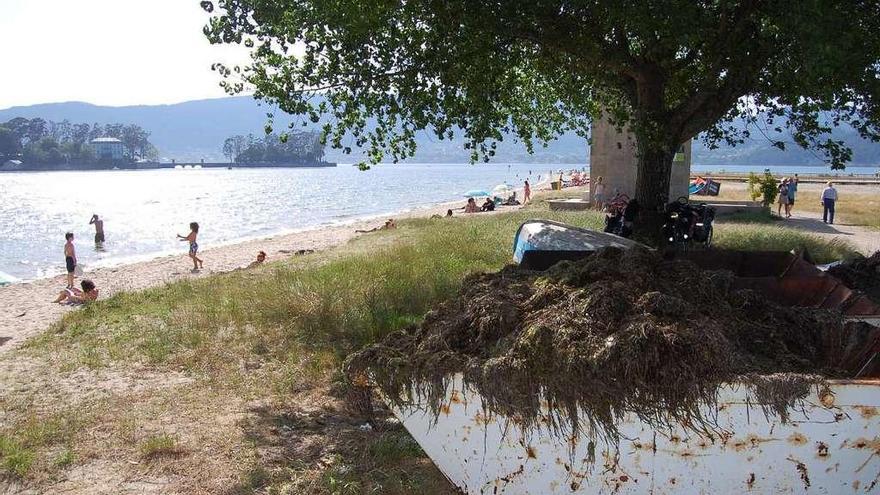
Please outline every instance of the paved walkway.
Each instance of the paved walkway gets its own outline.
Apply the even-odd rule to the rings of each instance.
[[[803,213],[795,213],[793,217],[777,223],[779,226],[805,230],[825,238],[839,239],[850,243],[860,252],[865,255],[869,255],[880,249],[880,231],[861,226],[838,223],[829,225],[822,222],[821,217]]]

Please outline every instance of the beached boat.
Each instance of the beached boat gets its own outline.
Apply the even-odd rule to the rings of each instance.
[[[828,381],[827,386],[810,386],[808,394],[786,409],[788,417],[783,419],[768,406],[759,404],[756,389],[737,382],[719,387],[715,404],[702,406],[701,417],[709,419],[706,429],[677,424],[658,428],[629,411],[614,424],[620,433],[618,442],[592,433],[585,426],[575,429],[545,404],[541,405],[543,420],[536,429],[524,430],[520,418],[489,413],[479,391],[464,384],[462,375],[448,375],[448,384],[439,408],[434,400],[419,398],[392,406],[392,411],[439,469],[457,487],[467,494],[645,494],[786,493],[828,494],[847,493],[880,493],[880,366],[875,361],[880,350],[880,328],[861,325],[856,337],[837,360],[838,367],[857,379]],[[799,253],[745,253],[728,251],[699,254],[692,261],[708,269],[724,268],[735,272],[734,285],[762,292],[779,304],[840,309],[852,320],[869,320],[878,310],[858,294],[843,290],[838,280],[824,275]],[[543,220],[524,223],[515,237],[514,259],[540,268],[560,259],[581,259],[603,246],[630,247],[638,243],[615,236]],[[586,412],[577,415],[588,426]]]
[[[393,411],[431,459],[453,484],[468,494],[646,494],[804,493],[809,494],[880,493],[880,379],[831,381],[829,391],[815,390],[793,409],[787,422],[766,414],[750,395],[746,387],[734,384],[720,389],[717,409],[703,411],[718,424],[714,434],[699,434],[681,427],[666,430],[653,428],[630,413],[618,424],[621,434],[619,448],[584,433],[552,432],[547,428],[524,432],[512,418],[485,414],[480,394],[463,386],[459,376],[451,382],[438,418],[421,402]]]
[[[520,226],[514,238],[513,255],[514,261],[524,267],[537,270],[543,270],[562,260],[574,260],[581,259],[593,252],[604,247],[615,247],[624,249],[643,245],[635,241],[604,232],[576,227],[549,220],[529,220]]]

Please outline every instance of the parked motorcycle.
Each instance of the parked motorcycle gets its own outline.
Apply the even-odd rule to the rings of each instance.
[[[666,217],[663,227],[663,235],[666,242],[678,249],[687,250],[696,243],[707,249],[711,245],[714,233],[713,224],[715,213],[715,209],[703,203],[695,205],[689,202],[687,197],[681,196],[678,200],[667,205],[665,213]]]

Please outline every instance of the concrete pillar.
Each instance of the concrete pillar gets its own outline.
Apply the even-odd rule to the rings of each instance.
[[[618,190],[631,198],[635,196],[635,191],[638,168],[638,163],[635,136],[625,128],[620,132],[603,117],[593,122],[591,132],[590,155],[590,197],[592,199],[597,178],[601,176],[605,185],[605,201],[613,197]],[[670,182],[669,198],[671,202],[681,196],[688,196],[688,191],[691,163],[691,139],[683,144],[673,161]]]

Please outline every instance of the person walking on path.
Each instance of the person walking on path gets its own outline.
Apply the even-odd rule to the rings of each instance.
[[[531,192],[530,185],[528,181],[529,180],[525,180],[524,185],[524,196],[523,205],[529,203],[531,196]]]
[[[198,250],[197,237],[199,229],[199,226],[197,222],[191,222],[190,225],[191,232],[186,236],[176,235],[182,241],[188,241],[190,244],[188,256],[192,259],[194,265],[193,272],[197,271],[203,267],[203,261],[197,257]]]
[[[72,232],[67,232],[65,235],[66,242],[64,248],[65,263],[67,272],[67,288],[71,290],[74,286],[74,279],[77,261],[76,258],[75,248],[73,243],[74,235]]]
[[[786,209],[786,213],[789,218],[792,216],[791,214],[795,201],[798,185],[798,177],[796,173],[790,181],[788,187],[788,205]]]
[[[785,208],[786,216],[791,216],[788,213],[788,185],[789,179],[785,177],[780,183],[778,187],[777,210],[777,216],[782,217],[783,208]]]
[[[98,214],[93,214],[89,224],[95,226],[95,244],[102,244],[105,242],[105,238],[103,226],[103,220],[99,218]]]
[[[604,193],[605,187],[602,176],[598,176],[594,187],[593,196],[593,205],[596,210],[600,211],[603,209]]]
[[[833,224],[834,220],[835,204],[838,198],[837,192],[833,185],[833,183],[829,181],[821,196],[821,203],[823,206],[823,222],[827,224]]]

